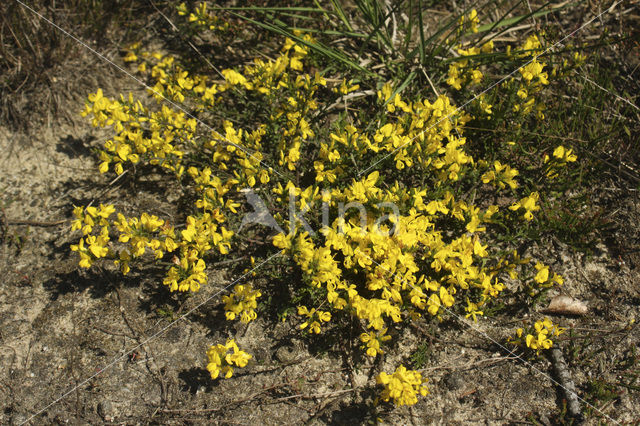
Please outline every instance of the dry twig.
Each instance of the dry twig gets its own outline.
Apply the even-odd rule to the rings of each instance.
[[[556,377],[562,392],[567,402],[567,406],[568,414],[578,422],[582,422],[584,419],[581,410],[578,396],[575,390],[575,385],[571,377],[570,372],[566,363],[562,352],[560,348],[554,345],[549,352]]]

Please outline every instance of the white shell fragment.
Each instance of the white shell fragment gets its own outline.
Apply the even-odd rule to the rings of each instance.
[[[583,302],[568,296],[561,295],[553,298],[550,302],[547,308],[541,312],[545,313],[563,315],[585,315],[588,311],[587,305]]]

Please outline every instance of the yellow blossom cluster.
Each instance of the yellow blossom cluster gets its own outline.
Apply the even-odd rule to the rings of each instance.
[[[173,227],[157,216],[144,213],[139,217],[127,218],[121,213],[117,213],[117,219],[110,221],[110,216],[116,211],[113,205],[100,205],[100,208],[90,207],[85,208],[79,207],[74,208],[75,221],[72,226],[72,230],[81,229],[84,235],[77,245],[72,245],[71,249],[80,253],[80,267],[90,268],[95,260],[106,257],[112,258],[125,275],[130,271],[130,262],[134,259],[141,258],[148,249],[153,252],[156,260],[162,259],[166,253],[179,252],[179,256],[174,256],[175,265],[170,268],[164,281],[171,291],[196,291],[208,280],[205,271],[206,265],[202,257],[213,248],[217,248],[220,253],[228,252],[229,241],[233,233],[213,223],[209,212],[196,217],[188,215],[186,228],[177,236]],[[117,241],[125,244],[110,247],[110,233],[118,231]],[[101,228],[97,234],[94,229],[95,224]]]
[[[469,44],[465,49],[465,43],[458,44],[455,50],[460,57],[451,64],[448,69],[448,77],[445,82],[455,90],[460,90],[466,85],[478,85],[483,79],[483,74],[481,70],[472,66],[474,62],[474,57],[483,54],[493,53],[494,45],[493,41],[489,41],[479,46]],[[478,33],[479,16],[476,9],[471,9],[468,14],[460,16],[458,22],[457,32],[460,37],[467,28],[472,33]],[[487,114],[491,115],[491,106],[485,103],[482,108]],[[472,59],[460,59],[460,58],[470,57]],[[483,97],[480,101],[484,101]]]
[[[188,15],[188,22],[194,24],[198,30],[203,30],[203,29],[223,31],[229,29],[229,23],[221,19],[220,16],[207,10],[207,2],[200,2],[191,13],[185,3],[179,4],[176,8],[179,15],[184,16]]]
[[[110,240],[109,231],[109,223],[108,218],[115,212],[115,208],[111,205],[105,205],[101,204],[98,208],[90,206],[85,209],[81,207],[75,207],[73,212],[75,219],[72,224],[72,230],[81,230],[83,234],[77,245],[71,245],[71,251],[77,251],[80,257],[79,266],[89,268],[95,260],[105,257],[109,254],[109,249],[106,247]],[[96,226],[100,227],[98,235],[91,235]]]
[[[539,120],[544,119],[545,104],[540,100],[538,96],[545,86],[549,85],[549,75],[556,77],[566,75],[567,71],[585,62],[585,56],[577,53],[571,62],[566,61],[561,65],[550,68],[538,57],[546,52],[543,47],[543,33],[529,35],[523,42],[512,49],[511,45],[506,45],[506,57],[521,66],[517,69],[519,76],[510,78],[498,86],[505,91],[514,95],[507,103],[510,111],[524,118],[533,112]],[[452,42],[451,49],[455,51],[457,57],[452,60],[448,67],[446,84],[456,91],[472,87],[481,83],[484,77],[483,69],[496,62],[487,60],[497,53],[493,41],[478,43],[472,35],[471,40],[466,40],[466,35],[478,33],[479,17],[477,11],[473,9],[459,18],[457,30],[457,38]],[[481,93],[472,102],[479,114],[491,120],[494,105],[487,98],[486,93]]]
[[[300,329],[305,329],[308,327],[310,333],[320,334],[321,330],[321,324],[331,321],[331,316],[330,312],[326,311],[321,311],[314,308],[310,310],[304,306],[298,306],[298,315],[305,316],[309,319],[300,325]]]
[[[206,265],[203,257],[214,248],[221,254],[227,254],[233,232],[220,225],[214,216],[208,212],[197,216],[188,216],[186,220],[186,228],[181,231],[181,239],[179,243],[180,253],[180,258],[174,263],[178,264],[170,268],[164,282],[172,291],[198,291],[201,285],[206,283],[207,279],[205,271]]]
[[[385,352],[381,349],[381,345],[385,342],[391,340],[391,336],[387,335],[387,327],[379,331],[372,331],[361,334],[360,339],[364,344],[361,348],[366,349],[366,354],[370,356],[374,357]]]
[[[476,9],[471,9],[468,14],[460,16],[458,23],[458,32],[461,33],[465,30],[465,24],[472,33],[477,33],[478,31],[479,17]]]
[[[497,210],[494,205],[485,211],[457,200],[449,192],[445,193],[444,198],[425,202],[426,189],[407,191],[397,185],[383,191],[378,185],[379,173],[375,172],[364,178],[354,181],[343,190],[334,190],[328,195],[316,194],[314,202],[325,201],[335,210],[341,203],[360,202],[366,207],[368,215],[346,215],[333,221],[332,226],[323,228],[324,244],[316,245],[308,233],[303,231],[293,234],[278,234],[272,243],[290,256],[300,267],[311,285],[325,289],[327,302],[335,309],[352,311],[374,330],[382,330],[388,322],[399,323],[405,314],[420,316],[421,310],[435,316],[453,305],[459,292],[472,292],[480,296],[476,303],[497,296],[505,287],[497,278],[497,271],[484,270],[474,263],[488,256],[487,246],[482,244],[479,236],[461,235],[446,243],[435,224],[440,218],[449,217],[461,222],[468,233],[478,233],[484,230],[482,222],[487,221]],[[398,216],[390,216],[389,224],[378,224],[373,220],[385,212],[379,206],[386,202],[396,205],[407,212]],[[354,274],[365,278],[362,283],[345,278]],[[393,226],[394,234],[388,234]]]
[[[220,374],[223,374],[224,378],[228,378],[232,377],[234,371],[233,366],[242,368],[247,365],[252,356],[244,351],[240,350],[234,339],[229,339],[224,346],[223,344],[212,345],[207,352],[208,363],[206,368],[210,372],[212,380],[218,378]]]
[[[572,149],[568,149],[561,145],[558,145],[554,150],[550,158],[549,155],[545,155],[544,160],[546,167],[546,176],[551,179],[557,178],[560,170],[566,167],[568,163],[577,161],[577,157],[574,153]]]
[[[498,161],[494,161],[494,170],[490,170],[484,173],[481,177],[482,182],[486,184],[490,184],[503,190],[507,185],[512,189],[517,189],[518,184],[515,178],[519,173],[518,170],[514,169],[507,165],[503,165]]]
[[[549,337],[558,336],[566,330],[556,325],[548,318],[544,318],[543,320],[536,321],[532,330],[526,330],[522,328],[517,328],[516,333],[517,339],[510,339],[510,342],[514,344],[525,346],[535,351],[539,354],[540,350],[549,349],[553,346],[553,342]]]
[[[541,288],[546,288],[550,287],[554,285],[561,285],[564,283],[564,279],[559,275],[555,273],[550,273],[549,267],[539,262],[537,262],[535,266],[536,272],[537,270],[534,280],[537,286]]]
[[[409,370],[401,364],[394,372],[390,375],[385,372],[380,373],[377,377],[377,383],[385,386],[380,397],[383,401],[388,402],[391,398],[395,405],[401,406],[404,405],[414,405],[417,401],[418,395],[425,396],[429,393],[426,384],[426,380],[419,371]]]
[[[351,80],[347,81],[344,77],[340,86],[332,89],[335,93],[338,93],[342,95],[346,95],[359,89],[360,88],[359,84],[354,84],[353,80]]]
[[[156,259],[162,258],[165,252],[171,252],[177,249],[178,245],[174,242],[175,235],[172,227],[165,225],[165,221],[154,215],[143,213],[140,218],[127,218],[119,212],[116,220],[109,221],[110,216],[116,211],[114,205],[100,205],[99,209],[91,206],[86,208],[78,207],[74,209],[75,219],[71,230],[81,229],[84,235],[77,245],[71,245],[72,251],[77,251],[80,256],[79,266],[89,269],[95,260],[106,257],[114,259],[114,263],[120,267],[121,271],[125,274],[130,271],[129,263],[133,259],[143,256],[147,248],[153,251]],[[121,243],[126,243],[126,247],[113,250],[110,246],[112,231],[119,231],[117,240]],[[94,229],[95,225],[100,226],[99,233]]]
[[[574,154],[572,149],[567,149],[561,145],[554,149],[553,154],[553,158],[565,164],[570,162],[574,162],[577,160],[577,156]],[[549,157],[545,155],[545,162],[549,162]]]
[[[147,248],[153,251],[155,259],[161,259],[165,252],[170,253],[176,250],[178,246],[175,242],[175,234],[172,226],[166,226],[165,221],[155,216],[143,212],[139,219],[135,217],[127,219],[123,214],[117,213],[117,219],[113,223],[114,227],[119,233],[118,241],[122,243],[128,243],[128,247],[119,251],[115,264],[119,266],[122,272],[126,275],[130,270],[130,263],[132,259],[139,258],[143,256]]]
[[[542,43],[538,36],[534,34],[528,37],[525,41],[518,49],[518,53],[512,56],[528,61],[518,69],[520,79],[512,78],[507,84],[512,86],[519,100],[519,102],[513,104],[512,110],[517,113],[526,116],[534,110],[536,113],[536,117],[540,120],[544,119],[544,113],[545,105],[540,102],[536,102],[536,95],[542,91],[544,87],[549,84],[548,73],[545,71],[546,63],[539,60],[538,55],[543,52]]]
[[[461,90],[463,86],[479,84],[483,78],[483,74],[479,68],[472,67],[473,59],[462,59],[455,62],[449,66],[448,73],[447,84],[456,90]],[[473,57],[479,55],[492,53],[494,49],[494,44],[492,40],[479,47],[471,46],[465,49],[463,45],[459,45],[456,52],[462,57]],[[486,106],[482,109],[486,111],[490,110],[490,106]]]
[[[174,172],[179,176],[183,173],[184,169],[181,165],[183,151],[179,148],[183,142],[192,138],[196,125],[195,119],[186,117],[184,113],[175,111],[164,105],[160,111],[152,112],[143,106],[140,101],[134,101],[132,93],[126,99],[122,94],[119,100],[112,100],[103,96],[102,90],[98,89],[96,93],[88,96],[88,102],[82,116],[93,115],[92,124],[97,127],[112,126],[118,134],[111,140],[106,141],[99,155],[101,162],[99,168],[100,172],[106,173],[112,166],[117,175],[123,174],[125,163],[136,164],[142,160],[154,165],[158,165]]]
[[[257,298],[261,296],[261,292],[258,290],[254,290],[251,284],[243,285],[235,285],[233,291],[229,296],[223,296],[222,300],[225,304],[224,308],[226,312],[225,315],[228,320],[233,320],[239,315],[241,320],[244,323],[248,323],[258,317],[255,311],[257,307]]]

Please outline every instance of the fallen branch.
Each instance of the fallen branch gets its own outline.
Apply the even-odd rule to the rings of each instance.
[[[272,402],[280,402],[292,399],[313,399],[327,397],[336,396],[338,395],[355,391],[358,388],[348,388],[350,389],[336,390],[338,391],[329,392],[318,394],[298,394],[274,399]]]
[[[581,410],[578,396],[575,390],[575,385],[571,377],[571,375],[567,365],[564,359],[563,354],[559,347],[553,346],[550,351],[550,355],[555,374],[557,379],[557,383],[560,387],[566,401],[568,414],[579,423],[584,420]]]
[[[68,220],[48,221],[41,221],[21,220],[7,220],[6,225],[24,225],[44,227],[56,226],[64,224]]]

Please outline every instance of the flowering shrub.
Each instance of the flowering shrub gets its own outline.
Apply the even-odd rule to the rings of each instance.
[[[387,331],[424,317],[442,321],[446,316],[462,314],[476,321],[505,289],[504,277],[526,278],[530,260],[498,250],[489,231],[494,224],[521,226],[535,219],[543,193],[529,191],[518,182],[519,171],[506,164],[476,159],[466,150],[465,125],[475,117],[455,107],[454,101],[444,93],[427,100],[402,97],[388,81],[376,88],[378,112],[365,124],[358,120],[322,118],[321,109],[360,87],[352,79],[338,78],[336,85],[315,69],[309,46],[286,38],[275,60],[261,59],[221,71],[223,82],[188,70],[177,57],[143,50],[137,43],[123,57],[154,85],[150,93],[161,104],[165,99],[186,105],[203,119],[223,110],[229,119],[219,122],[220,132],[199,124],[195,118],[164,104],[158,108],[147,107],[130,95],[110,100],[99,90],[89,96],[84,115],[91,117],[94,126],[111,126],[116,134],[99,153],[99,172],[120,174],[141,162],[158,167],[181,183],[195,200],[180,230],[165,220],[146,213],[128,218],[111,205],[75,209],[73,229],[84,234],[72,249],[80,254],[80,266],[87,268],[102,258],[112,259],[124,274],[147,256],[158,261],[169,260],[164,283],[171,292],[197,292],[207,281],[207,263],[234,250],[237,225],[245,209],[242,203],[247,191],[261,191],[272,203],[273,219],[284,231],[274,234],[264,226],[251,232],[268,237],[300,275],[291,285],[296,296],[300,331],[319,335],[354,318],[360,324],[362,349],[370,357],[382,356],[395,339]],[[531,36],[513,53],[507,45],[507,54],[535,59],[500,88],[514,95],[510,112],[525,115],[533,111],[542,119],[544,107],[536,100],[555,72],[534,56],[541,51],[539,37]],[[400,365],[393,374],[380,373],[377,380],[383,387],[381,399],[401,405],[416,404],[417,396],[428,394],[421,374]],[[478,47],[460,45],[457,53],[466,58],[449,66],[447,83],[454,90],[469,90],[483,81],[485,65],[476,65],[474,56],[496,50],[492,41]],[[261,291],[243,282],[222,298],[227,320],[254,321]],[[232,341],[211,347],[207,353],[212,378],[232,376],[233,366],[245,367],[250,357]],[[183,4],[179,11],[197,31],[224,31],[228,26],[201,6],[191,13]],[[537,261],[532,287],[540,289],[562,283],[562,278]],[[550,175],[576,158],[571,151],[559,146],[544,162]],[[550,346],[547,334],[558,331],[544,324],[535,335],[525,336],[526,345],[536,350]],[[476,203],[469,190],[479,186],[511,201],[504,203]],[[488,117],[496,112],[483,96],[478,113]],[[478,17],[475,12],[460,24],[477,30]],[[252,118],[241,125],[230,115],[241,111]],[[250,111],[237,104],[238,99],[261,106]],[[310,34],[299,35],[307,43],[315,43]]]

